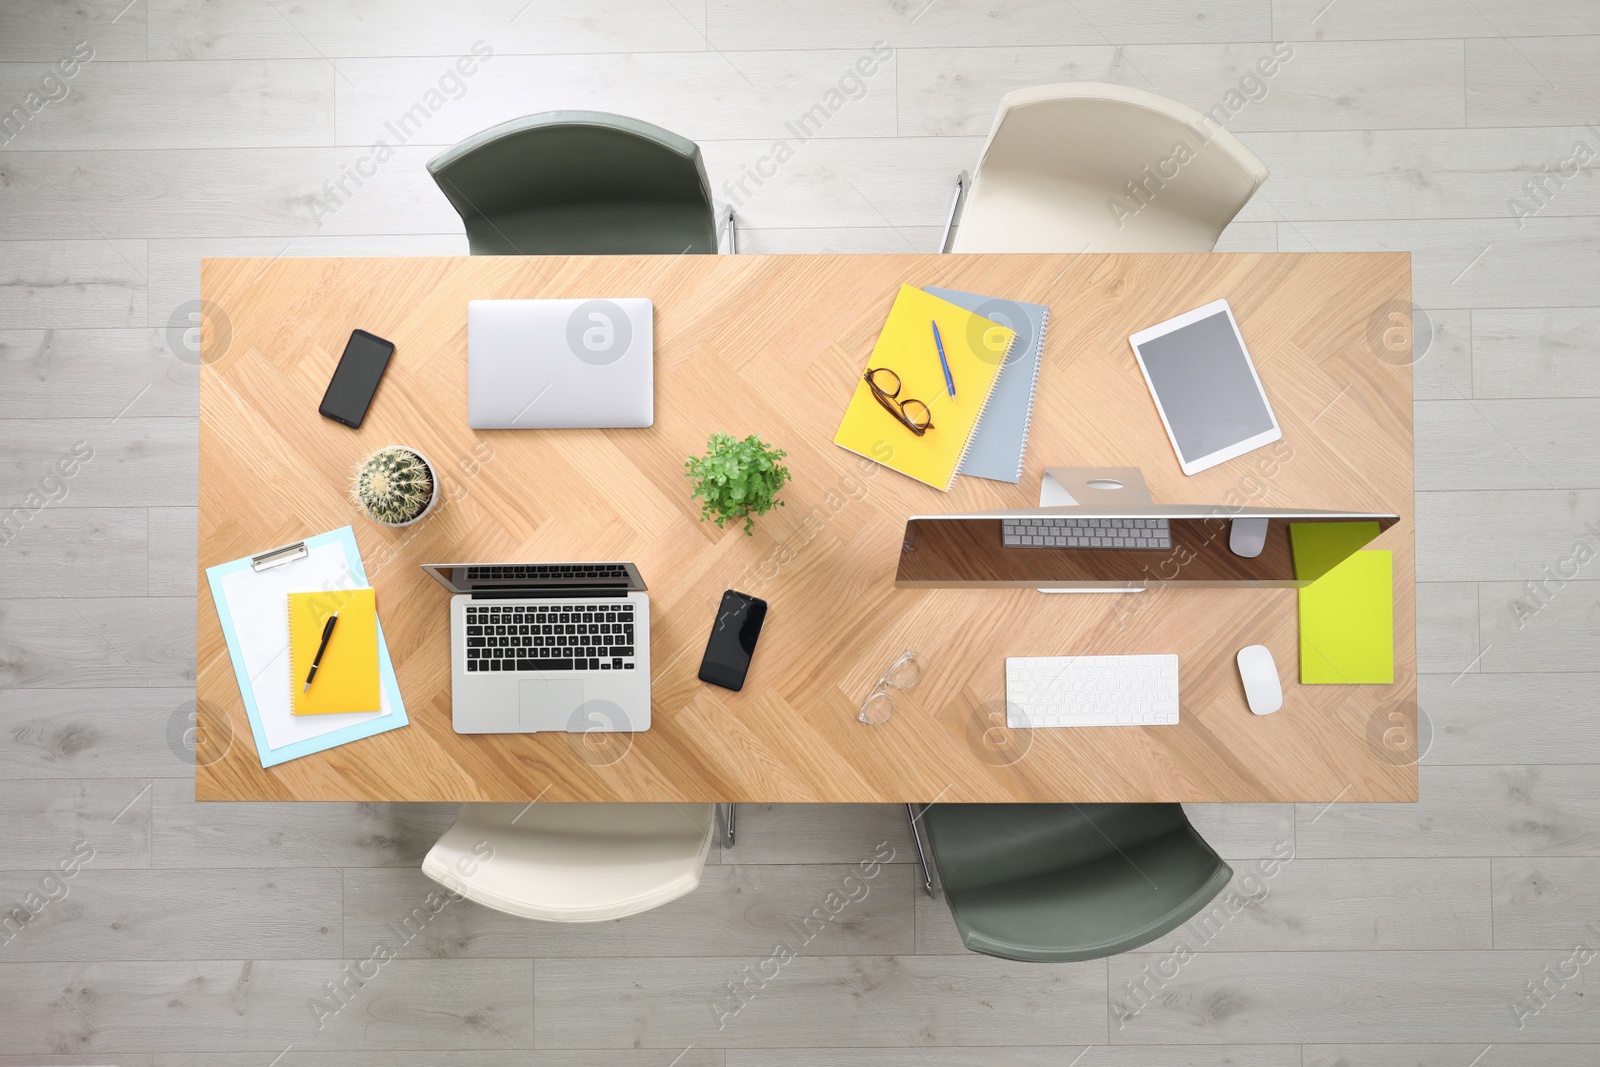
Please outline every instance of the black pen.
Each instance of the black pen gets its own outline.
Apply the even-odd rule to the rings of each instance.
[[[320,644],[309,672],[302,693],[308,690],[316,674],[322,657],[326,649],[338,617],[337,611],[328,618],[323,631]]]

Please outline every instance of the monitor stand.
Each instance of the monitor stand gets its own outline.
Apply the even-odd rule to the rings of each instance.
[[[1113,509],[1135,509],[1153,507],[1154,502],[1139,468],[1048,468],[1042,478],[1039,507],[1067,507],[1083,505]],[[1042,593],[1113,593],[1146,592],[1144,584],[1131,583],[1122,588],[1088,587],[1051,587],[1037,589]]]

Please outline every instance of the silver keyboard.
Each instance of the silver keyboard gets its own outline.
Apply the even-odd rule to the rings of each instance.
[[[1069,726],[1165,725],[1179,722],[1178,657],[1174,654],[1013,658],[1006,659],[1008,726],[1014,728]]]
[[[1002,519],[1003,544],[1008,547],[1170,549],[1172,545],[1168,519],[1030,517],[1019,519]]]

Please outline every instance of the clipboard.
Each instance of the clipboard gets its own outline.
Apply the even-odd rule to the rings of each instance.
[[[361,588],[369,584],[351,526],[345,527],[257,555],[207,568],[206,573],[262,766],[269,767],[409,724],[380,620],[378,624],[378,651],[381,682],[379,711],[299,716],[292,715],[287,599],[290,592]]]

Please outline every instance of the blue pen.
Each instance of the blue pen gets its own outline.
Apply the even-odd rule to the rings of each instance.
[[[954,398],[956,394],[952,375],[949,368],[936,320],[932,324],[934,338],[950,397]]]

